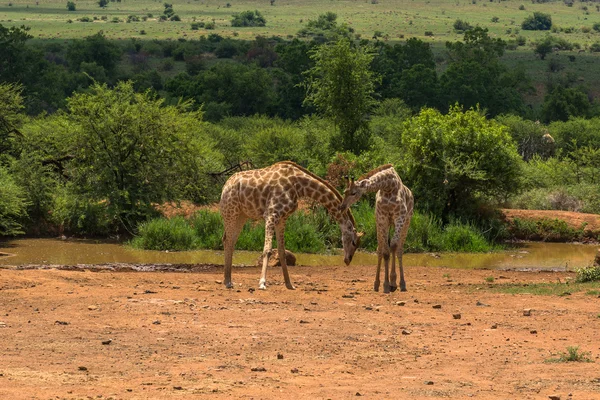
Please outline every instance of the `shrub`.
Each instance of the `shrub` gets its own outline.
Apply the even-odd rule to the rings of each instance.
[[[585,282],[589,282],[600,281],[600,266],[590,266],[578,269],[577,270],[576,281],[581,283]]]
[[[454,22],[453,26],[454,30],[458,32],[463,32],[469,30],[473,28],[473,26],[467,22],[460,19],[458,19]]]
[[[266,21],[262,14],[257,10],[255,11],[246,11],[239,13],[234,14],[231,23],[231,27],[261,27],[266,26]]]
[[[579,352],[579,346],[568,346],[567,349],[567,353],[560,353],[558,358],[551,358],[545,361],[550,363],[565,362],[594,362],[590,358],[591,353],[587,352]]]
[[[216,26],[215,22],[211,21],[205,23],[204,28],[207,30],[214,30]]]
[[[521,25],[522,29],[527,30],[550,30],[552,26],[552,20],[550,14],[547,14],[539,12],[534,12],[533,16],[529,16],[523,21]]]
[[[182,217],[175,217],[171,219],[159,218],[142,223],[139,227],[138,235],[130,242],[133,247],[148,250],[172,250],[176,251],[189,250],[194,248],[196,244],[196,237],[193,227]]]
[[[584,233],[585,223],[578,229],[570,227],[565,221],[557,219],[544,218],[536,220],[524,220],[516,217],[510,224],[509,231],[514,238],[528,240],[537,240],[554,242],[573,241],[581,241],[584,237]]]
[[[593,24],[592,29],[598,32],[600,32],[600,22],[598,22]]]
[[[443,234],[441,237],[441,248],[445,251],[460,252],[484,252],[492,250],[492,247],[477,229],[471,225],[458,222],[453,222],[444,228]]]
[[[216,250],[218,249],[222,249],[222,237],[224,229],[223,222],[220,213],[206,210],[199,210],[189,221],[194,230],[197,237],[197,244],[199,248]]]
[[[25,195],[22,189],[17,185],[12,177],[5,168],[0,166],[0,195],[0,236],[5,235],[14,235],[22,233],[20,219],[25,213],[26,208]]]
[[[70,11],[76,11],[76,6],[75,2],[69,1],[67,3],[67,10]]]

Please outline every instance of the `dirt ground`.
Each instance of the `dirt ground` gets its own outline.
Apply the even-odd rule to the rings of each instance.
[[[584,230],[594,232],[600,233],[600,215],[574,212],[569,211],[549,210],[534,210],[512,209],[501,209],[502,212],[507,219],[511,220],[515,218],[534,220],[538,220],[546,218],[551,219],[558,219],[566,222],[571,227],[577,229],[581,228],[582,224],[586,224]]]
[[[378,399],[430,399],[434,398],[525,399],[600,399],[600,301],[595,294],[574,293],[570,296],[507,295],[490,291],[489,285],[520,282],[562,282],[574,276],[570,273],[493,271],[414,267],[407,269],[408,292],[387,294],[373,292],[374,266],[290,267],[296,291],[286,290],[279,268],[270,269],[268,290],[256,291],[259,275],[258,267],[233,268],[236,289],[228,290],[222,286],[222,268],[216,267],[200,272],[109,272],[0,269],[0,399],[276,399],[346,399],[360,397]],[[547,363],[548,359],[567,351],[567,346],[579,346],[594,362]],[[485,283],[490,275],[495,278],[493,284]]]

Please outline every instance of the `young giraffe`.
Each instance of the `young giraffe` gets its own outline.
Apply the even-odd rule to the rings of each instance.
[[[340,225],[346,265],[350,263],[363,233],[357,233],[354,220],[350,210],[339,211],[342,197],[336,189],[327,182],[293,162],[284,161],[265,168],[238,172],[229,178],[223,187],[220,203],[220,209],[224,222],[225,231],[223,237],[225,260],[224,283],[227,288],[232,288],[231,272],[234,247],[240,233],[247,219],[257,220],[263,218],[265,222],[265,236],[262,271],[259,283],[259,289],[266,289],[266,273],[274,232],[276,236],[279,255],[285,255],[284,235],[286,219],[297,209],[299,198],[309,197],[323,205]],[[280,261],[287,289],[294,289],[289,276],[285,257],[281,256]]]
[[[379,167],[369,172],[354,182],[349,179],[347,188],[344,193],[345,197],[340,207],[341,211],[345,210],[360,199],[364,193],[377,191],[375,212],[376,218],[378,248],[377,246],[378,260],[377,271],[374,286],[375,291],[379,290],[380,280],[381,260],[384,259],[385,267],[384,294],[397,289],[396,282],[395,260],[398,256],[399,266],[401,291],[406,291],[402,259],[404,242],[409,228],[413,212],[414,202],[412,192],[404,185],[392,165],[388,164]],[[394,235],[388,246],[389,227],[394,225]],[[391,251],[392,257],[391,277],[388,274],[388,267]]]

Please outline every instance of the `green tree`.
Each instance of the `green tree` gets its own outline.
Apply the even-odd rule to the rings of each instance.
[[[19,128],[23,121],[23,117],[22,113],[24,109],[22,94],[22,88],[19,84],[0,83],[0,165],[8,163],[7,156],[13,154],[14,144],[13,145],[14,136],[19,134]]]
[[[26,205],[25,201],[25,197],[21,188],[16,183],[5,167],[0,166],[0,195],[0,236],[11,236],[23,233],[20,221],[24,214]]]
[[[545,96],[541,112],[542,118],[545,122],[558,121],[566,121],[572,117],[589,117],[593,109],[593,106],[589,99],[588,95],[580,88],[574,87],[566,87],[562,85],[555,85]]]
[[[550,30],[552,26],[552,19],[550,15],[551,14],[547,14],[539,12],[534,12],[533,16],[529,16],[522,22],[521,26],[523,30]]]
[[[378,79],[369,67],[375,55],[369,47],[355,46],[346,38],[333,43],[321,45],[312,52],[311,57],[316,64],[305,73],[307,79],[304,84],[307,92],[305,103],[315,105],[318,110],[326,116],[332,119],[340,131],[339,149],[353,151],[356,155],[365,148],[368,141],[367,122],[366,117],[376,103],[373,96]]]
[[[67,10],[70,11],[76,11],[76,6],[75,2],[69,1],[67,3]]]
[[[212,150],[212,142],[202,130],[201,112],[188,112],[189,103],[181,103],[176,106],[164,106],[163,101],[155,98],[149,93],[135,93],[132,82],[119,82],[113,90],[104,85],[94,85],[89,92],[76,94],[68,100],[70,118],[79,128],[69,134],[74,136],[72,148],[73,159],[68,164],[69,175],[80,196],[85,196],[91,203],[106,202],[111,219],[122,228],[133,230],[137,222],[146,218],[153,213],[152,204],[183,197],[197,201],[206,201],[208,182],[207,172],[221,169],[219,159]]]
[[[234,14],[231,23],[231,27],[261,27],[266,26],[266,20],[262,14],[257,10],[255,11],[246,11],[239,13]]]
[[[483,202],[504,200],[511,194],[519,190],[520,169],[522,161],[507,128],[492,120],[487,120],[479,111],[472,109],[464,112],[454,105],[446,116],[433,109],[423,109],[420,114],[405,123],[402,135],[402,145],[405,151],[403,177],[414,192],[420,209],[431,212],[447,221],[453,216],[474,217],[477,213],[477,207]]]
[[[536,43],[534,49],[534,53],[539,56],[542,60],[544,60],[546,56],[552,52],[554,45],[554,43],[552,37],[548,35],[543,39],[537,42]]]
[[[502,39],[494,39],[489,36],[487,29],[477,27],[465,33],[463,42],[447,42],[446,47],[449,53],[450,61],[449,66],[440,79],[441,92],[448,105],[457,103],[470,108],[479,105],[493,115],[510,112],[521,112],[524,107],[521,92],[528,89],[527,78],[520,68],[510,71],[499,61],[504,52],[506,44]]]
[[[74,40],[67,49],[67,58],[70,68],[75,71],[80,71],[82,63],[94,63],[104,68],[107,74],[111,75],[114,73],[117,64],[120,60],[122,53],[121,48],[116,44],[105,37],[102,30],[96,34],[87,37],[82,40]]]

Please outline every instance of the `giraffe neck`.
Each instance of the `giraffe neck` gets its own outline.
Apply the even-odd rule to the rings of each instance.
[[[344,222],[348,219],[348,212],[341,213],[338,208],[341,203],[341,196],[325,183],[306,174],[301,174],[295,177],[296,182],[299,188],[298,191],[299,197],[306,197],[316,201],[326,208],[329,214],[339,223]]]
[[[383,192],[389,192],[398,191],[401,185],[401,181],[394,168],[387,168],[387,169],[380,171],[357,182],[357,185],[363,188],[367,192],[376,192],[381,190]]]

